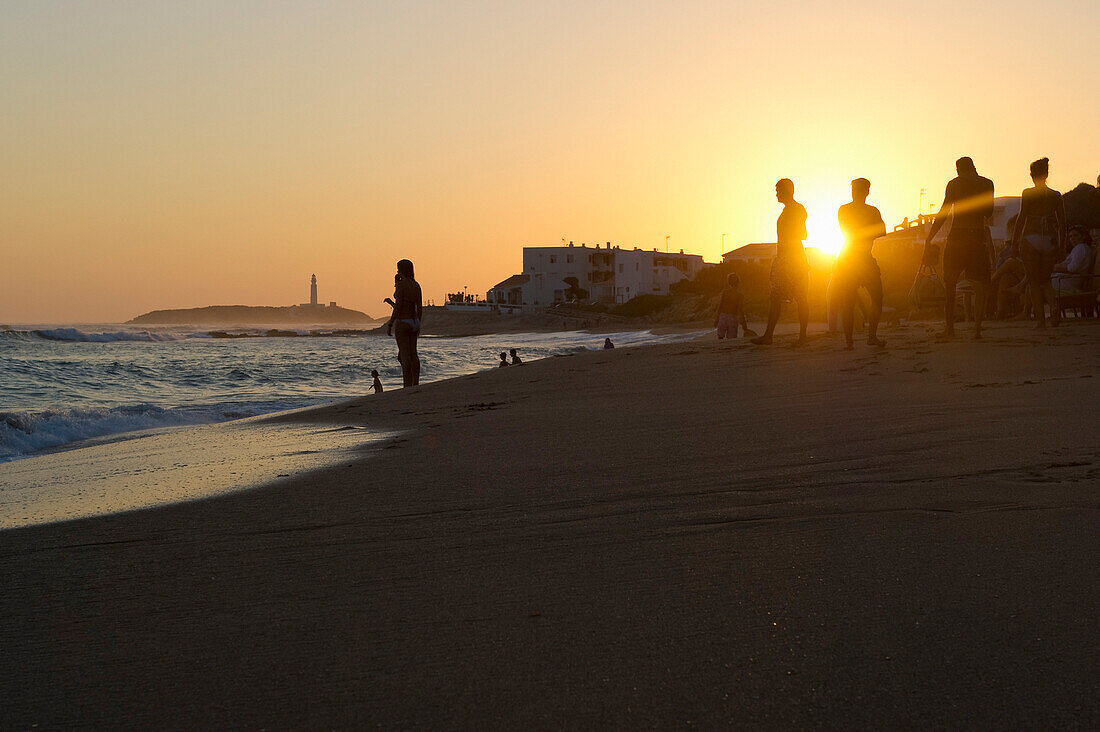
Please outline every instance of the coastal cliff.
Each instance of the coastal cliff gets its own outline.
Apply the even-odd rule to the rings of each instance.
[[[154,310],[131,319],[127,324],[154,325],[208,324],[230,325],[307,323],[311,324],[330,323],[367,324],[379,321],[362,312],[337,306],[309,305],[280,307],[231,305],[184,309]]]

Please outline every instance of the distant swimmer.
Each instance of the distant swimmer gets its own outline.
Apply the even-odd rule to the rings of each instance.
[[[403,259],[396,263],[400,280],[396,281],[394,310],[387,325],[387,335],[392,334],[397,342],[399,359],[402,368],[403,384],[406,387],[418,385],[421,365],[417,350],[417,341],[421,328],[423,309],[421,288],[414,278],[413,262]]]
[[[500,361],[497,367],[504,367],[509,366],[507,353],[501,352],[499,355]]]
[[[514,348],[510,349],[511,363],[513,365],[519,365],[523,363],[519,356],[517,354],[517,349]]]
[[[1055,294],[1051,282],[1051,277],[1055,264],[1062,259],[1062,252],[1067,241],[1066,216],[1062,194],[1046,186],[1049,173],[1049,159],[1043,158],[1030,164],[1030,173],[1035,186],[1023,190],[1021,197],[1021,207],[1012,234],[1011,245],[1014,251],[1018,251],[1026,273],[1032,304],[1037,321],[1036,328],[1041,329],[1046,327],[1045,306],[1049,304],[1051,324],[1057,326],[1061,319],[1055,305]]]
[[[886,345],[876,336],[882,312],[883,290],[880,268],[872,255],[872,246],[875,238],[887,233],[879,209],[866,203],[871,183],[863,177],[851,181],[852,202],[842,205],[838,211],[838,222],[845,239],[845,245],[837,259],[834,281],[840,307],[847,349],[853,349],[853,329],[854,313],[860,287],[865,287],[871,299],[869,318],[868,344],[874,346]]]
[[[615,348],[615,347],[610,338],[605,338],[604,344],[603,347],[606,351],[606,349],[611,349]]]
[[[943,254],[943,270],[945,290],[945,324],[944,337],[954,337],[954,315],[957,281],[963,273],[974,285],[976,297],[974,339],[981,339],[981,328],[991,277],[991,264],[988,246],[990,239],[987,220],[994,213],[994,186],[992,181],[979,175],[971,158],[963,157],[956,161],[957,177],[947,183],[943,202],[926,238],[923,264],[934,265],[935,248],[931,246],[933,239],[942,226],[950,220],[951,224]]]
[[[796,303],[801,331],[797,342],[800,346],[805,343],[809,317],[808,296],[808,281],[809,269],[803,243],[807,236],[807,210],[794,199],[794,183],[789,179],[784,178],[777,182],[775,188],[777,200],[785,205],[777,221],[777,243],[776,258],[772,261],[770,305],[766,330],[762,336],[752,339],[752,343],[759,345],[772,344],[774,330],[779,318],[783,302],[789,300]]]
[[[718,339],[731,338],[737,338],[739,324],[748,335],[748,328],[744,312],[744,298],[739,288],[739,276],[735,273],[730,273],[727,277],[727,286],[722,292],[716,314],[715,325]]]
[[[377,370],[372,370],[371,374],[373,381],[371,388],[375,394],[379,394],[383,392],[383,386],[379,379],[379,375]]]

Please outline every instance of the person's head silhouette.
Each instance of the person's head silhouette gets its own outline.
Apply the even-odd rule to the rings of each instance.
[[[398,272],[401,276],[411,280],[415,280],[413,267],[413,263],[407,259],[403,259],[397,262],[397,268]]]
[[[738,288],[740,282],[739,277],[736,273],[730,273],[727,277],[727,283],[730,287],[735,289]]]
[[[794,200],[794,185],[793,181],[787,178],[783,178],[778,181],[775,186],[777,200],[782,203],[786,204]]]
[[[1034,182],[1038,183],[1046,181],[1049,175],[1049,158],[1042,158],[1031,163],[1030,168],[1030,174]]]
[[[861,203],[865,203],[870,191],[870,181],[865,178],[858,178],[851,181],[851,190],[853,202]]]
[[[956,170],[959,175],[976,175],[977,173],[975,165],[972,159],[967,156],[959,158],[956,162]]]

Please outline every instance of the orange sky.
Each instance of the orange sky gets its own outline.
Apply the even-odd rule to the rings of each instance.
[[[396,259],[410,257],[430,298],[464,286],[481,293],[519,268],[521,245],[609,241],[626,246],[683,248],[716,261],[722,248],[774,237],[774,180],[790,176],[809,211],[811,236],[829,237],[853,176],[872,179],[872,199],[890,223],[915,214],[921,187],[938,203],[956,157],[968,153],[1006,196],[1028,185],[1027,163],[1049,155],[1052,186],[1065,190],[1100,174],[1099,3],[1094,0],[971,2],[770,2],[751,8],[728,2],[389,3],[317,2],[68,3],[6,2],[0,14],[0,152],[6,185],[0,198],[0,323],[117,322],[151,309],[223,304],[292,304],[307,300],[309,274],[318,274],[321,298],[382,316]]]

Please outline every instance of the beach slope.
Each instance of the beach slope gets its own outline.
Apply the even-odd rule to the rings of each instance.
[[[1100,401],[1100,325],[1084,321],[1040,334],[1012,324],[992,324],[985,342],[934,343],[923,325],[891,330],[887,350],[841,351],[838,339],[817,336],[803,349],[700,342],[575,354],[301,412],[280,419],[400,431],[373,455],[255,490],[172,506],[0,532],[0,688],[5,726],[339,727],[350,726],[535,727],[1094,727],[1100,726],[1100,451],[1095,410]]]

